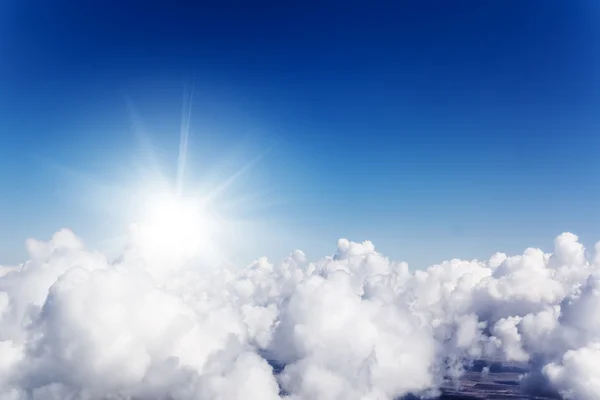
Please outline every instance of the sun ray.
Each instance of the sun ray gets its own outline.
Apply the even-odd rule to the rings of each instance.
[[[205,202],[211,202],[216,200],[220,194],[227,190],[233,183],[247,172],[267,155],[275,146],[274,144],[266,149],[245,165],[216,187],[209,192],[205,197]]]
[[[188,145],[192,109],[194,94],[194,83],[193,81],[189,89],[184,89],[180,134],[180,142],[179,147],[176,189],[177,194],[181,195],[183,188],[183,183],[187,159]]]
[[[144,164],[146,169],[149,165],[154,175],[158,176],[162,175],[159,166],[158,158],[155,151],[148,134],[144,122],[135,105],[132,99],[126,96],[127,109],[135,137],[140,142],[142,151],[145,158],[149,159],[149,163],[145,163]]]

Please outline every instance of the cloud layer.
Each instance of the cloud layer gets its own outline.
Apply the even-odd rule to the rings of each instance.
[[[566,399],[600,399],[600,244],[589,255],[574,234],[565,233],[555,238],[553,254],[530,248],[519,256],[496,254],[486,261],[449,260],[424,270],[410,271],[407,264],[389,261],[370,244],[339,240],[335,254],[310,263],[300,250],[276,264],[261,258],[239,272],[191,264],[176,266],[145,259],[131,250],[117,262],[109,262],[103,254],[89,251],[71,231],[61,230],[47,242],[28,240],[29,261],[17,267],[0,267],[0,399],[204,399],[391,400],[410,394],[426,397],[435,396],[444,380],[459,379],[466,365],[477,359],[529,362],[532,372],[522,377],[522,390],[554,392]]]

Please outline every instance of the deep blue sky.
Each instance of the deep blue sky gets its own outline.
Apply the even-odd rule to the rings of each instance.
[[[136,184],[132,166],[144,166],[144,139],[138,134],[142,121],[164,172],[171,176],[176,163],[182,93],[193,80],[195,90],[190,149],[191,175],[199,180],[219,180],[271,146],[270,150],[236,187],[239,193],[262,193],[245,214],[264,223],[243,255],[250,258],[265,254],[278,257],[297,247],[316,257],[333,252],[336,238],[369,239],[384,253],[418,267],[452,257],[487,257],[494,251],[519,252],[529,245],[549,249],[554,236],[566,230],[576,232],[589,247],[600,238],[599,190],[600,68],[600,4],[596,1],[490,1],[336,2],[246,1],[176,2],[7,0],[0,5],[0,263],[14,263],[24,258],[23,243],[28,236],[44,239],[63,226],[71,228],[94,247],[102,247],[102,239],[123,230],[128,215],[113,189]]]

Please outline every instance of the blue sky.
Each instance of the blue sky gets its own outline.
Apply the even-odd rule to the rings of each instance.
[[[238,255],[248,261],[263,254],[277,258],[298,247],[314,257],[332,253],[339,236],[358,241],[369,239],[385,254],[419,267],[448,258],[484,258],[496,251],[516,253],[531,245],[550,249],[553,237],[564,231],[576,232],[588,246],[600,239],[598,133],[600,126],[600,7],[596,1],[563,1],[273,2],[110,2],[22,1],[8,0],[0,4],[0,264],[17,263],[25,256],[23,242],[28,236],[44,239],[63,226],[71,228],[93,247],[99,247],[126,226],[130,208],[121,201],[123,189],[140,184],[139,171],[148,167],[150,146],[165,175],[175,177],[183,92],[193,83],[194,94],[188,170],[189,185],[220,181],[269,149],[228,194],[231,198],[252,196],[241,214],[261,223],[247,236],[248,247]]]

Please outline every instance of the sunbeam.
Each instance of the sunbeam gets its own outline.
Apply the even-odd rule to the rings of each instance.
[[[192,82],[190,89],[184,89],[184,94],[183,98],[182,111],[179,149],[178,160],[176,189],[178,194],[181,194],[183,187],[187,157],[188,147],[188,142],[190,130],[190,125],[194,93],[194,83]]]

